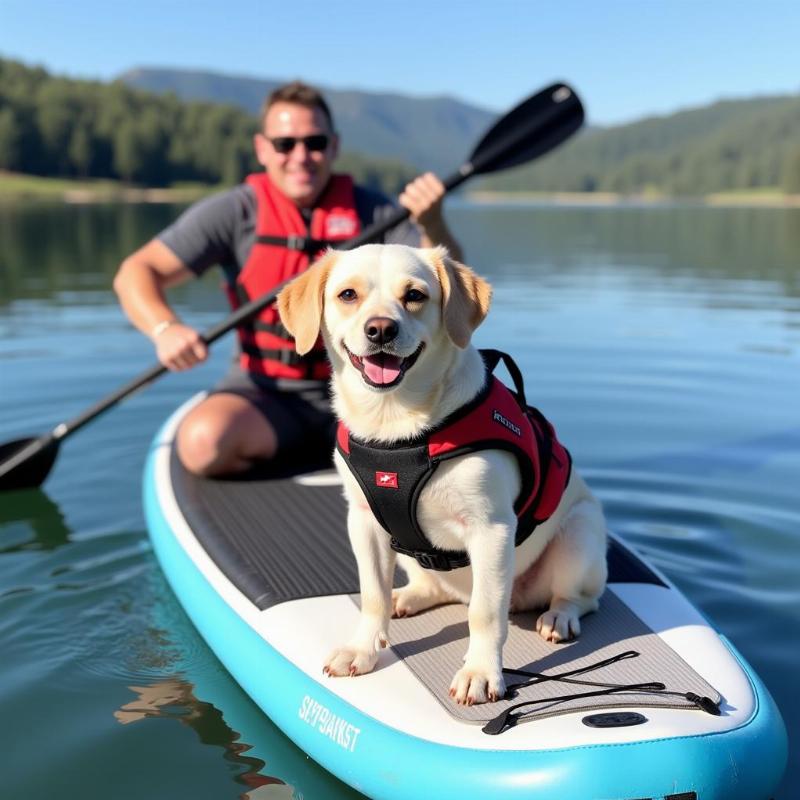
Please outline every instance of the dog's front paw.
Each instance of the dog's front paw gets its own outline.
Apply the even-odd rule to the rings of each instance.
[[[569,610],[557,609],[550,609],[542,614],[538,619],[535,630],[546,640],[555,643],[569,641],[580,636],[580,624],[578,614]]]
[[[368,650],[351,646],[344,646],[333,651],[326,660],[323,671],[326,675],[338,677],[345,676],[354,676],[368,673],[372,671],[378,659],[378,647]],[[385,637],[380,637],[379,647],[386,647]]]
[[[495,702],[503,697],[506,691],[505,682],[501,670],[486,669],[465,664],[455,675],[449,690],[450,695],[458,704],[469,705],[488,702]]]

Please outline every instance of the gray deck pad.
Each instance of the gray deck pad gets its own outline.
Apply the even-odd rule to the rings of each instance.
[[[172,452],[171,477],[177,502],[199,542],[231,581],[260,609],[295,599],[331,594],[350,594],[357,603],[358,575],[346,533],[345,506],[340,485],[305,485],[290,474],[225,481],[204,480],[187,474]],[[640,655],[574,677],[582,681],[623,684],[661,681],[670,691],[690,692],[720,700],[715,691],[611,592],[605,592],[599,612],[581,619],[582,635],[577,641],[559,645],[547,644],[534,630],[537,613],[513,614],[504,653],[504,667],[557,675],[591,665],[633,649]],[[512,699],[474,707],[458,706],[448,695],[450,681],[461,665],[468,641],[467,608],[461,604],[438,607],[412,618],[393,620],[390,632],[394,650],[450,713],[466,722],[483,723],[516,703],[590,691],[596,687],[549,681],[520,689]],[[574,711],[625,706],[666,706],[693,708],[690,702],[670,695],[628,693],[559,702],[544,702],[526,709],[525,720]],[[663,585],[659,578],[623,544],[611,536],[609,551],[609,582],[633,582]],[[526,679],[515,676],[507,676],[508,686]]]
[[[640,654],[573,677],[577,680],[610,684],[664,683],[667,691],[692,692],[719,702],[721,696],[612,592],[607,591],[601,599],[600,610],[581,619],[581,637],[569,643],[551,644],[534,631],[539,612],[528,612],[512,615],[503,655],[503,667],[551,675],[556,675],[597,664],[627,651]],[[466,722],[484,723],[516,704],[533,700],[545,701],[519,710],[521,722],[570,712],[627,707],[667,707],[695,709],[695,705],[684,698],[657,692],[629,692],[558,702],[549,700],[558,696],[595,691],[603,688],[551,680],[519,689],[513,698],[471,707],[458,705],[447,695],[452,678],[462,664],[468,641],[467,607],[456,603],[435,608],[413,617],[392,620],[390,630],[391,647],[451,715]],[[519,676],[506,674],[508,687],[527,680]]]
[[[358,592],[358,576],[346,529],[346,508],[341,486],[335,484],[307,485],[293,475],[248,476],[237,480],[208,480],[191,475],[184,469],[173,451],[171,462],[171,481],[176,500],[190,528],[207,553],[233,584],[261,610],[294,599]],[[634,582],[661,585],[661,580],[619,541],[611,537],[609,551],[609,582]],[[334,474],[329,470],[315,473],[316,477]]]

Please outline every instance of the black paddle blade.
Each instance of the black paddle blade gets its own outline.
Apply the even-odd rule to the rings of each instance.
[[[503,116],[484,136],[474,150],[470,158],[474,174],[484,174],[507,169],[525,163],[543,155],[563,142],[582,126],[585,116],[582,103],[572,88],[562,83],[556,83],[532,96]]]
[[[39,487],[50,472],[58,452],[59,441],[51,437],[14,440],[0,445],[0,491],[12,491]]]

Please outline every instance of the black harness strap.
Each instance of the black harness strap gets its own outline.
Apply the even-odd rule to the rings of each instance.
[[[293,348],[284,348],[268,349],[260,348],[247,342],[240,342],[240,347],[242,351],[255,358],[263,358],[279,362],[285,365],[293,366],[312,365],[327,360],[327,354],[323,349],[311,351],[302,357]]]
[[[429,452],[428,441],[431,430],[418,437],[383,447],[360,442],[350,434],[349,441],[349,454],[342,453],[343,458],[361,486],[371,510],[379,523],[390,535],[390,545],[396,552],[413,557],[425,568],[437,571],[448,571],[467,566],[471,563],[466,551],[443,550],[433,546],[419,525],[416,515],[418,500],[426,484],[440,463],[438,459],[432,459]],[[484,400],[492,387],[487,373],[487,382],[475,398],[440,423],[435,430],[443,428],[470,411]],[[395,477],[389,484],[381,484],[376,467],[376,453],[386,457],[386,470],[383,474]]]
[[[446,571],[470,565],[469,555],[464,551],[446,551],[434,547],[420,527],[416,513],[419,498],[426,484],[442,461],[475,450],[456,448],[443,455],[431,456],[428,445],[432,430],[415,439],[384,445],[359,441],[350,434],[348,452],[340,451],[349,468],[359,482],[377,522],[391,535],[391,546],[396,552],[413,557],[425,568],[440,571]],[[438,425],[435,430],[443,429],[484,402],[492,387],[491,374],[501,360],[505,365],[517,391],[510,391],[533,427],[538,450],[539,477],[536,495],[518,518],[515,546],[521,544],[543,520],[534,516],[546,487],[546,480],[553,455],[552,428],[539,411],[526,405],[523,375],[510,356],[498,350],[479,350],[487,368],[487,379],[484,387],[476,397]],[[496,441],[482,440],[481,447],[513,450],[502,439]],[[523,492],[516,503],[524,504],[527,495]],[[515,503],[515,512],[520,513]]]
[[[516,391],[514,394],[522,410],[527,412],[529,408],[526,400],[523,377],[519,368],[512,358],[506,353],[493,349],[480,349],[480,353],[487,367],[489,374],[493,373],[500,361],[502,361],[513,381]]]
[[[402,543],[395,536],[391,536],[391,547],[397,552],[414,557],[425,568],[443,571],[469,565],[467,553],[434,549],[419,526],[415,513],[418,498],[426,482],[436,465],[431,463],[426,438],[419,444],[410,444],[386,450],[386,471],[376,470],[376,463],[373,459],[375,451],[351,437],[348,463],[354,475],[360,484],[378,522],[385,530],[401,532]],[[379,493],[380,502],[376,502],[375,495]]]
[[[256,331],[271,333],[281,338],[289,340],[292,338],[290,333],[280,321],[273,323],[268,323],[261,320],[255,320],[252,325],[251,328]]]
[[[546,477],[549,473],[550,466],[553,455],[553,447],[550,424],[540,411],[536,408],[527,404],[522,373],[515,361],[506,353],[493,349],[481,349],[480,353],[490,373],[494,371],[500,361],[502,361],[512,379],[516,391],[512,392],[521,408],[531,421],[535,429],[538,428],[537,440],[539,449],[539,472],[540,478],[537,492],[530,505],[531,508],[537,508],[544,492],[546,487]],[[517,546],[526,538],[518,530]],[[534,522],[539,525],[540,520]]]
[[[294,234],[285,237],[268,235],[260,235],[256,237],[256,242],[260,244],[279,247],[304,253],[311,256],[337,243],[333,240],[316,239],[309,236],[301,236]]]
[[[265,332],[270,333],[284,340],[291,341],[293,337],[278,318],[275,322],[267,322],[257,318],[252,318],[241,325],[242,328],[253,332]],[[239,306],[243,306],[250,302],[252,298],[248,294],[245,288],[239,283],[234,281],[228,285],[235,295]]]
[[[288,366],[305,366],[310,378],[314,366],[327,358],[325,350],[313,350],[304,356],[300,356],[293,348],[260,348],[256,344],[240,339],[240,349],[255,359],[266,359],[276,361]],[[278,318],[275,322],[267,322],[258,318],[252,318],[241,324],[241,329],[254,335],[258,332],[265,332],[273,335],[288,342],[293,342],[293,337]],[[247,304],[251,299],[246,290],[240,283],[235,282],[230,285],[237,299],[240,306]],[[257,237],[261,238],[272,238],[277,240],[286,241],[280,237]]]

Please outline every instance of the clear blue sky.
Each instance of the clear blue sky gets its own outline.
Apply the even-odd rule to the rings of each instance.
[[[556,78],[568,81],[579,91],[593,124],[612,124],[704,104],[720,98],[800,92],[800,0],[515,0],[457,1],[315,0],[191,0],[134,0],[128,3],[105,0],[0,0],[0,56],[14,58],[74,77],[109,79],[137,65],[195,68],[266,78],[303,78],[329,87],[395,91],[415,95],[450,95],[499,111]]]

